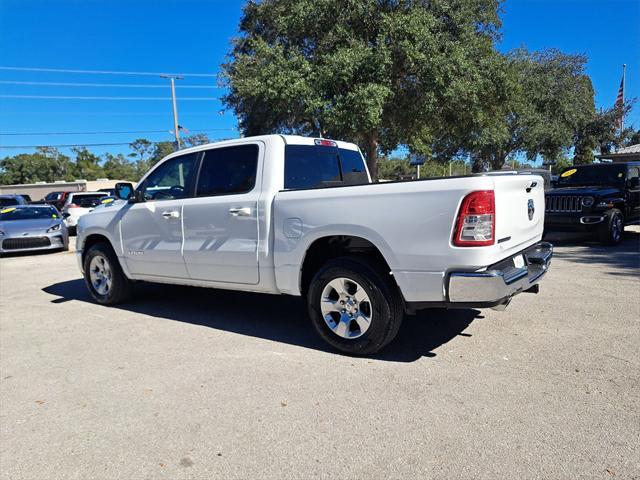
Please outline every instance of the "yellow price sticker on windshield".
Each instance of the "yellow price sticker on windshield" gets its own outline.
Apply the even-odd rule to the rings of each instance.
[[[10,208],[6,208],[0,211],[1,214],[9,213],[16,210],[16,208],[12,207]]]
[[[56,214],[52,214],[52,218],[55,218],[53,219],[57,218],[57,215]]]
[[[106,199],[101,201],[102,204],[107,204],[112,202],[115,200],[112,198],[108,198]]]
[[[577,171],[578,170],[574,168],[566,171],[561,174],[561,177],[566,178],[564,177],[568,177],[576,173]]]

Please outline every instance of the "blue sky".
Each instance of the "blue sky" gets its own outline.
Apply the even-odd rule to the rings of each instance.
[[[216,73],[228,50],[230,40],[236,33],[243,1],[147,0],[0,0],[0,66],[60,69],[145,72]],[[615,100],[620,80],[622,63],[628,63],[626,97],[640,97],[640,0],[508,0],[504,3],[502,38],[499,47],[503,52],[521,45],[533,50],[553,47],[568,53],[585,53],[589,58],[587,69],[593,80],[598,107],[610,107]],[[121,133],[82,135],[0,135],[0,146],[17,145],[128,142],[141,136],[157,141],[171,139],[172,120],[170,100],[77,100],[0,98],[0,133],[66,132],[161,131],[141,134]],[[0,95],[70,96],[169,97],[168,82],[155,76],[108,75],[4,70],[0,68]],[[191,130],[206,130],[211,139],[237,136],[235,119],[231,111],[220,116],[222,90],[215,88],[215,77],[187,77],[177,83],[180,123]],[[133,84],[153,85],[158,87],[132,88],[13,84],[1,83],[14,82]],[[90,147],[95,153],[128,151],[124,146]],[[626,124],[640,125],[640,105],[636,105]],[[3,149],[0,157],[34,149]],[[215,99],[189,101],[188,97],[211,97]]]

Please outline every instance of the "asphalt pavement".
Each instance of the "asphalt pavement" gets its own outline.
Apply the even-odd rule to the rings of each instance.
[[[382,478],[526,479],[531,478],[640,478],[640,229],[627,230],[623,245],[613,248],[561,238],[551,267],[538,295],[522,294],[503,313],[490,310],[427,311],[406,318],[398,338],[383,353],[367,358],[352,358],[330,351],[313,332],[301,301],[295,298],[157,285],[139,285],[135,299],[114,309],[92,303],[77,270],[73,252],[0,258],[0,476],[4,479],[47,479]]]

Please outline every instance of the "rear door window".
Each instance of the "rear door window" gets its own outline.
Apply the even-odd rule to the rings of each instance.
[[[206,150],[198,178],[196,196],[205,196],[228,195],[246,193],[254,189],[256,181],[259,149],[258,145],[252,144]]]

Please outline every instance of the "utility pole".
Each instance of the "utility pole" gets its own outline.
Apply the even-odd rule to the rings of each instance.
[[[171,90],[172,96],[173,118],[174,124],[174,132],[177,149],[179,150],[181,147],[179,128],[178,118],[176,97],[175,90],[175,80],[180,80],[185,78],[181,76],[177,76],[165,75],[160,75],[161,78],[166,78],[170,79]]]
[[[621,126],[621,132],[624,131],[624,103],[625,97],[624,99],[625,91],[625,83],[626,69],[627,65],[623,63],[622,87],[622,104],[623,108],[621,120],[620,124]]]

